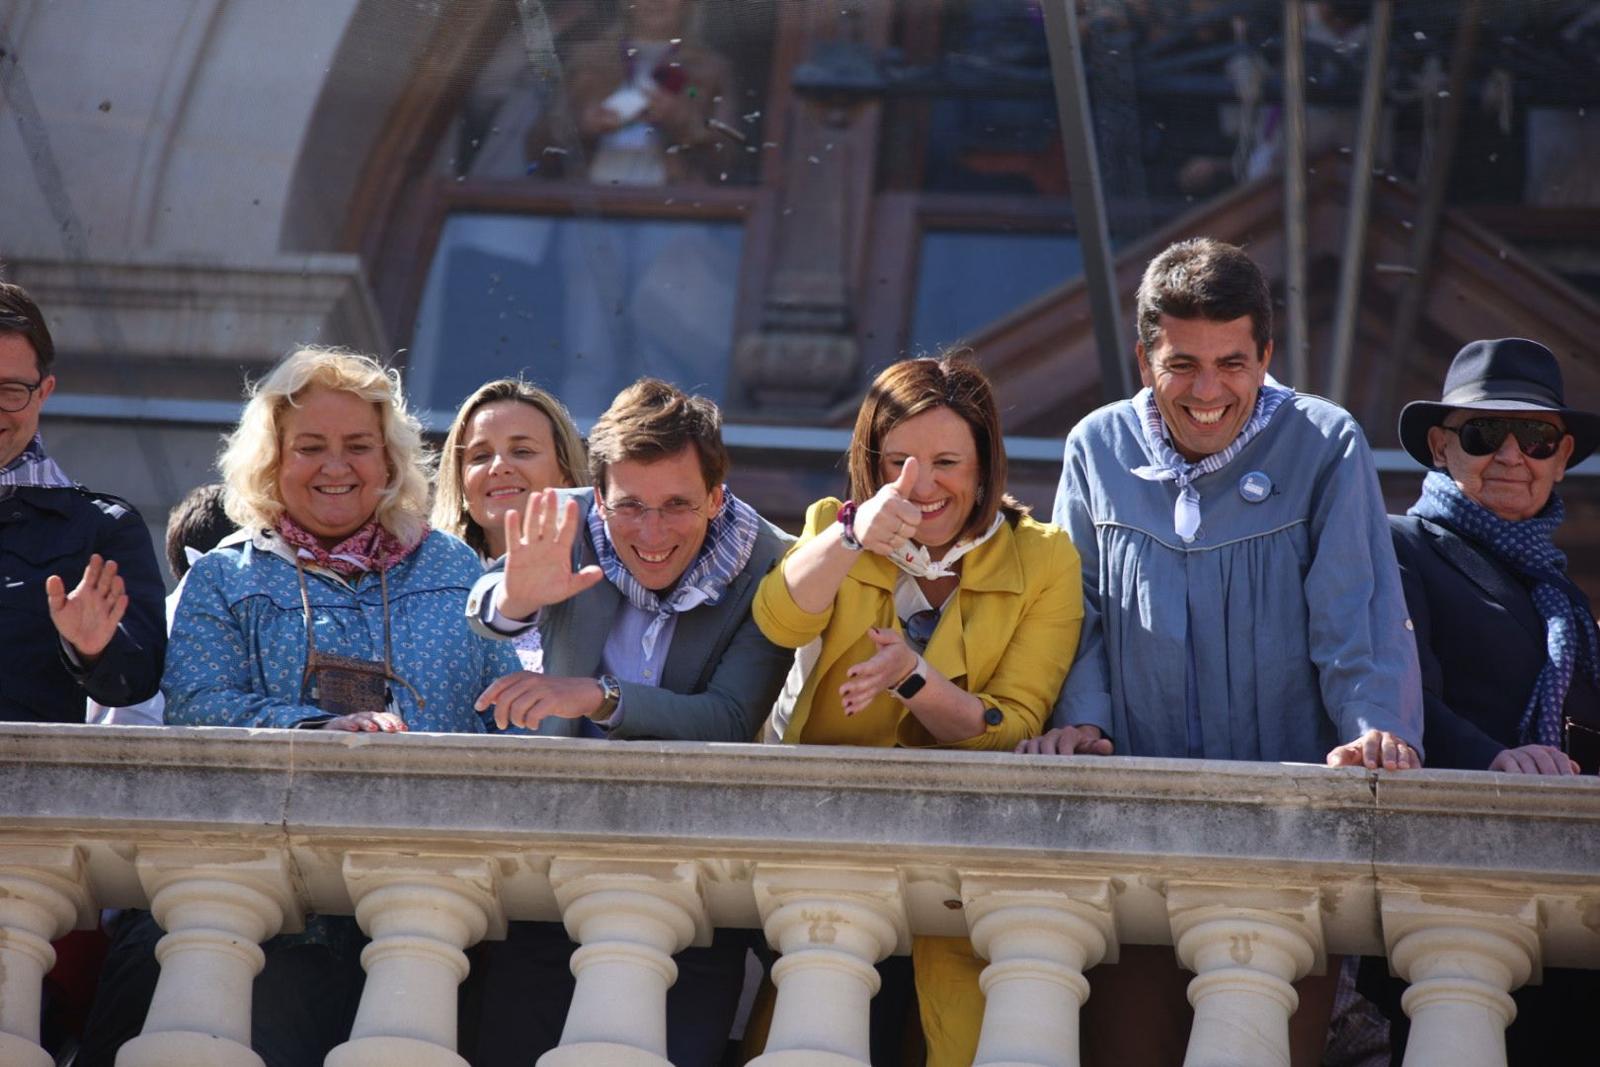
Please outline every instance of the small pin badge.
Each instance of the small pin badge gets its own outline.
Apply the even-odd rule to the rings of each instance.
[[[1262,471],[1252,471],[1241,478],[1238,486],[1240,495],[1246,501],[1252,503],[1260,503],[1264,501],[1272,494],[1273,486],[1271,479]]]

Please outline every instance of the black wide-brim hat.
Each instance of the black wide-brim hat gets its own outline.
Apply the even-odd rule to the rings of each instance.
[[[1399,420],[1399,440],[1407,453],[1425,467],[1435,467],[1428,441],[1428,429],[1440,424],[1452,410],[1465,409],[1508,412],[1533,411],[1560,414],[1575,445],[1567,467],[1577,466],[1600,446],[1600,414],[1575,410],[1565,405],[1561,370],[1554,354],[1542,344],[1522,338],[1471,341],[1456,354],[1448,370],[1440,402],[1414,401],[1403,407]]]

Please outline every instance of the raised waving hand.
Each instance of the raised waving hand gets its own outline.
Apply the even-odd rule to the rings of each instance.
[[[496,596],[495,608],[505,619],[527,620],[542,608],[563,601],[595,585],[604,576],[600,568],[592,564],[574,572],[571,551],[581,523],[576,500],[562,501],[555,490],[549,489],[531,495],[523,513],[511,508],[504,517],[507,550],[504,559],[504,577]]]
[[[59,633],[73,648],[86,664],[95,662],[115,635],[130,601],[123,580],[117,573],[118,564],[93,554],[77,586],[69,592],[60,576],[52,575],[46,579],[45,589],[50,616]]]

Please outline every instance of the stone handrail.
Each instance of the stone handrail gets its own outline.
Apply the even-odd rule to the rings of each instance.
[[[1129,944],[1171,944],[1195,977],[1189,1064],[1285,1064],[1293,981],[1322,967],[1329,954],[1382,954],[1411,982],[1409,1067],[1503,1064],[1511,988],[1538,981],[1542,966],[1600,968],[1600,781],[1437,771],[1390,774],[1306,766],[1128,758],[1025,758],[1002,754],[223,729],[0,725],[0,1063],[48,1065],[37,1043],[39,982],[55,956],[48,943],[109,907],[149,907],[164,927],[161,980],[143,1034],[123,1048],[118,1064],[260,1064],[248,1047],[250,982],[262,964],[258,941],[298,927],[306,913],[354,914],[372,941],[362,956],[369,977],[351,1037],[327,1063],[455,1065],[455,994],[471,943],[503,936],[508,920],[563,920],[577,942],[577,990],[561,1044],[542,1065],[665,1065],[664,1013],[674,953],[722,926],[761,928],[781,956],[772,973],[779,993],[763,1066],[864,1064],[874,963],[922,934],[968,936],[990,963],[982,978],[988,1001],[978,1064],[1077,1065],[1077,1011],[1090,989],[1082,974]]]

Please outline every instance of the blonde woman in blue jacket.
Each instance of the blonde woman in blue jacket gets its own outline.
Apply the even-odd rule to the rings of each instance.
[[[851,501],[821,500],[810,508],[802,537],[760,587],[752,608],[758,626],[772,643],[800,650],[796,668],[769,724],[769,735],[790,743],[1010,750],[1042,730],[1075,654],[1083,612],[1079,556],[1064,531],[1033,519],[1006,494],[1006,455],[990,384],[973,364],[957,358],[902,360],[878,375],[858,413],[849,459]],[[976,1053],[984,1000],[976,979],[984,964],[965,939],[918,937],[912,953],[930,1067],[970,1065]]]

